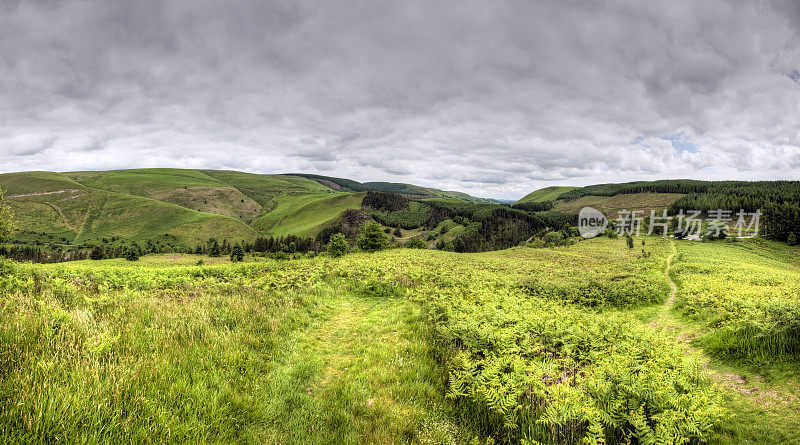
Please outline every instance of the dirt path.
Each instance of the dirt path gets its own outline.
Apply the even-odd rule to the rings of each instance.
[[[66,225],[72,230],[75,230],[75,227],[70,224],[60,207],[55,204],[56,203],[50,202],[44,202],[54,208],[61,216]]]
[[[668,299],[648,326],[655,329],[662,329],[664,333],[683,345],[688,355],[694,358],[703,369],[705,374],[725,390],[727,407],[736,415],[729,421],[728,429],[744,435],[726,438],[735,443],[794,443],[794,437],[788,436],[784,433],[798,430],[798,421],[795,415],[786,414],[800,411],[800,398],[797,394],[800,387],[800,379],[794,378],[772,382],[768,382],[759,374],[746,370],[742,371],[731,364],[714,360],[699,348],[692,345],[693,341],[704,334],[709,328],[703,324],[682,320],[675,310],[675,306],[678,289],[670,274],[677,252],[675,241],[669,240],[672,252],[667,258],[664,274],[671,290]]]
[[[60,190],[51,191],[45,192],[39,192],[20,194],[6,195],[5,198],[10,199],[26,197],[39,196],[58,194],[70,192],[78,192],[81,190],[75,189],[62,189]]]
[[[760,390],[759,382],[748,381],[746,378],[724,369],[716,364],[701,350],[691,346],[691,342],[701,334],[697,327],[681,320],[674,312],[675,301],[677,294],[677,285],[671,278],[670,273],[677,251],[674,239],[669,241],[672,252],[667,258],[664,273],[671,290],[667,300],[653,321],[648,324],[649,327],[663,329],[668,335],[684,345],[688,353],[697,360],[713,380],[729,390],[737,391],[741,394],[748,395],[755,393]]]

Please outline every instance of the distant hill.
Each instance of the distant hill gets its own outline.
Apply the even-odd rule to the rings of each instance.
[[[456,198],[471,202],[484,203],[499,202],[499,201],[487,198],[480,198],[469,195],[465,193],[454,191],[445,191],[433,188],[424,187],[403,183],[379,182],[371,182],[361,183],[347,179],[326,176],[310,174],[293,173],[292,175],[316,180],[323,184],[340,191],[356,192],[377,191],[392,192],[402,194],[414,198]]]
[[[21,240],[41,240],[64,243],[86,243],[109,237],[142,240],[167,236],[189,245],[200,243],[212,236],[223,239],[251,241],[260,235],[283,236],[287,235],[312,236],[335,222],[347,209],[360,209],[365,191],[393,191],[414,198],[448,198],[464,202],[490,202],[463,193],[449,192],[407,184],[378,182],[362,183],[346,179],[302,174],[280,175],[264,175],[233,171],[157,168],[109,171],[53,172],[27,172],[0,174],[0,185],[16,215],[15,220]]]
[[[553,201],[558,199],[560,195],[574,189],[579,187],[565,186],[549,186],[530,193],[516,202],[517,204],[532,202],[538,202]]]
[[[682,210],[695,210],[706,212],[719,209],[731,211],[762,212],[763,234],[770,238],[783,241],[789,239],[790,235],[798,236],[800,230],[800,181],[708,181],[679,179],[600,184],[571,189],[556,196],[554,200],[544,202],[551,204],[554,211],[576,213],[585,205],[595,207],[613,215],[621,209],[650,211],[654,210],[661,211],[666,209],[672,216]],[[538,191],[530,195],[537,196]]]

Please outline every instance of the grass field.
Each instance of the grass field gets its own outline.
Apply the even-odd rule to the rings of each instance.
[[[721,356],[709,362],[703,336],[725,327],[682,317],[683,305],[700,279],[723,283],[736,277],[720,265],[699,274],[694,258],[716,253],[725,259],[733,248],[758,270],[769,267],[780,276],[796,273],[793,252],[773,243],[678,243],[674,253],[670,241],[649,237],[630,250],[623,241],[600,238],[558,248],[516,248],[497,252],[472,254],[396,249],[378,253],[281,261],[265,259],[238,264],[205,257],[205,266],[194,266],[199,256],[168,255],[146,256],[137,263],[112,260],[46,265],[4,264],[0,290],[0,441],[155,441],[305,443],[464,443],[469,441],[575,443],[597,437],[609,443],[688,438],[695,441],[769,443],[792,440],[797,417],[780,410],[796,407],[797,378],[788,365],[776,369],[760,355],[761,372]],[[674,303],[665,270],[668,264],[678,288]],[[690,345],[683,337],[702,331]]]
[[[337,193],[333,194],[325,193],[317,194],[291,194],[277,198],[275,208],[268,214],[254,221],[254,226],[262,232],[274,236],[283,236],[291,234],[299,236],[313,236],[348,209],[360,209],[364,194]]]
[[[539,189],[530,193],[516,202],[517,204],[529,202],[535,202],[554,201],[558,199],[560,195],[570,190],[575,189],[579,187],[565,186],[552,186]]]

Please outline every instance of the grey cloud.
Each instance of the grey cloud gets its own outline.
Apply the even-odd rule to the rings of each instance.
[[[66,170],[157,166],[228,168],[269,173],[292,171],[318,172],[362,180],[404,181],[487,196],[518,197],[540,186],[670,177],[795,178],[800,146],[800,94],[794,74],[800,71],[800,6],[793,0],[634,1],[586,2],[575,1],[497,2],[278,1],[136,0],[122,2],[14,0],[0,3],[0,170]],[[664,137],[680,133],[699,148],[697,153],[677,152]]]

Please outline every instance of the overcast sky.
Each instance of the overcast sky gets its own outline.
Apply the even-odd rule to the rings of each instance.
[[[516,198],[538,187],[663,178],[739,179],[800,179],[800,1],[701,1],[679,0],[651,1],[373,1],[114,1],[0,0],[0,172],[31,170],[71,171],[144,167],[217,168],[265,173],[308,172],[356,179],[408,182],[489,197]]]

